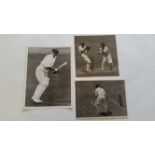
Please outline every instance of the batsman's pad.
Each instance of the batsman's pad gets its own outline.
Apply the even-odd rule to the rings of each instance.
[[[113,62],[111,54],[110,53],[107,57],[108,63],[113,63]]]
[[[47,77],[43,79],[41,83],[43,86],[48,87],[49,85],[50,79]]]
[[[91,64],[92,62],[90,58],[85,54],[84,54],[82,55],[81,55],[86,63]]]

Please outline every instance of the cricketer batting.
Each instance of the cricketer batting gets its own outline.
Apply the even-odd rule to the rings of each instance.
[[[33,95],[32,98],[33,102],[37,103],[41,103],[44,102],[40,99],[42,95],[49,85],[50,79],[48,76],[48,71],[51,70],[52,70],[54,74],[55,73],[59,70],[52,68],[56,60],[57,56],[59,53],[60,52],[56,49],[53,49],[51,54],[45,56],[45,58],[41,61],[40,65],[36,68],[35,75],[38,82],[39,83],[35,90]]]
[[[91,65],[92,67],[92,62],[88,55],[89,47],[86,46],[85,43],[81,43],[78,48],[79,53],[80,53],[82,58],[86,63],[86,72],[92,72]]]

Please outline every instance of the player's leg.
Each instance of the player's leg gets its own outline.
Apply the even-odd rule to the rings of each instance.
[[[98,102],[96,98],[95,102],[94,106],[95,104],[97,115],[98,113],[98,105],[97,107]]]
[[[98,101],[99,113],[98,114],[103,116],[107,116],[108,109],[106,104],[105,99],[104,97],[99,97]]]
[[[100,115],[102,114],[102,106],[101,102],[100,97],[98,97],[96,102],[97,114]]]
[[[105,64],[107,60],[107,59],[104,55],[103,58],[101,65],[101,70],[103,70],[104,72],[105,68]]]
[[[91,59],[87,56],[85,58],[86,66],[86,70],[87,72],[91,72],[93,70],[91,69],[92,63]]]
[[[90,58],[91,62],[91,66],[90,67],[93,72],[94,68],[94,61],[92,57]]]
[[[40,98],[48,86],[49,84],[49,79],[46,74],[46,73],[47,72],[42,69],[38,67],[36,70],[36,77],[39,83],[35,90],[34,94],[32,98],[33,101],[37,103],[43,102],[40,100]]]
[[[42,83],[39,84],[36,88],[33,96],[32,99],[39,101],[37,102],[42,102],[40,99],[42,95],[48,86],[49,82],[49,78],[45,78],[42,82]]]
[[[92,72],[91,67],[91,63],[87,63],[86,66],[86,71],[88,72]]]
[[[104,100],[106,99],[102,100],[103,110],[103,112],[106,116],[108,113],[108,106],[106,100]]]
[[[96,111],[99,116],[100,113],[99,104],[96,104]]]
[[[109,66],[109,70],[112,70],[113,68],[113,62],[111,54],[110,53],[107,57],[108,62]]]
[[[96,108],[96,112],[98,115],[98,104],[97,106],[98,103],[96,98],[95,103],[96,104],[94,104]]]
[[[45,75],[43,71],[42,70],[41,66],[39,66],[36,68],[35,75],[37,80],[39,84],[37,86],[32,97],[32,99],[33,101],[38,103],[42,102],[40,99],[40,94],[42,93],[43,89],[43,87],[41,85],[42,80],[45,78]]]

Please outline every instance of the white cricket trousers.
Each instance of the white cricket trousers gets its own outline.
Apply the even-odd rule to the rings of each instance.
[[[82,54],[81,56],[86,63],[86,69],[87,71],[91,70],[91,66],[92,62],[90,58],[85,54]]]
[[[108,110],[108,106],[106,101],[106,97],[103,95],[104,96],[99,96],[96,101],[95,103],[98,115],[99,114],[105,112],[105,114]]]
[[[101,65],[101,69],[104,69],[105,67],[105,63],[108,62],[108,64],[113,64],[113,62],[111,54],[107,54],[109,55],[107,57],[103,56],[103,59]]]
[[[50,80],[48,76],[48,70],[40,64],[36,69],[35,74],[36,77],[39,84],[38,85],[36,88],[34,93],[32,99],[36,99],[40,100],[40,98],[46,89],[49,85],[49,82]]]

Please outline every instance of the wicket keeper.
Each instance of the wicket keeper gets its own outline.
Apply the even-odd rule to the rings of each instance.
[[[108,70],[112,70],[113,68],[113,62],[112,57],[110,51],[108,47],[105,43],[101,43],[101,48],[99,48],[98,52],[101,56],[102,55],[103,58],[101,64],[101,70],[104,71],[106,67],[105,68],[106,61],[108,64]]]

